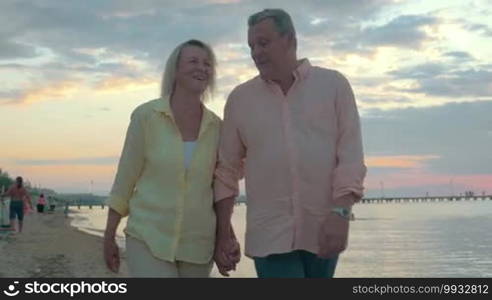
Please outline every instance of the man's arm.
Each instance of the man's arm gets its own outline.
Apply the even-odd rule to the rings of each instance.
[[[234,109],[234,90],[227,101],[224,113],[224,120],[222,125],[221,132],[217,167],[214,174],[214,191],[215,209],[217,220],[217,226],[216,247],[214,257],[220,272],[223,276],[228,276],[227,271],[234,269],[240,257],[239,245],[235,237],[231,221],[235,199],[239,192],[238,182],[242,175],[242,161],[246,153],[246,149],[241,139],[239,131],[237,115]]]
[[[28,205],[31,210],[33,209],[33,208],[30,195],[29,194],[27,191],[28,190],[24,188],[23,191],[24,189],[23,193],[24,193],[23,199]]]
[[[2,197],[8,196],[12,196],[13,187],[11,186],[7,189],[8,190],[4,192],[1,196]]]
[[[336,165],[333,178],[332,187],[333,191],[332,198],[332,202],[333,206],[339,206],[350,207],[361,199],[363,195],[363,182],[366,172],[366,168],[364,164],[362,140],[359,115],[357,109],[354,95],[351,87],[348,81],[342,74],[338,73],[338,79],[336,103],[337,122],[339,131],[337,136],[336,157]]]
[[[338,131],[336,153],[336,166],[333,174],[332,191],[332,196],[329,204],[331,209],[337,209],[342,208],[350,210],[353,204],[361,199],[363,195],[363,182],[366,172],[366,168],[364,164],[361,132],[360,127],[360,122],[353,92],[347,79],[342,75],[337,72],[337,85],[336,108]],[[318,255],[323,258],[330,258],[334,257],[345,250],[347,246],[349,226],[349,220],[339,215],[335,212],[331,212],[326,218],[320,229],[319,236],[319,251]]]

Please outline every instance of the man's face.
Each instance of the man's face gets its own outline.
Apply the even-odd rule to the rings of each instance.
[[[262,78],[270,80],[277,79],[284,69],[287,61],[289,52],[293,44],[293,39],[286,33],[283,37],[276,31],[273,19],[267,18],[248,29],[248,42],[250,49],[252,58]]]

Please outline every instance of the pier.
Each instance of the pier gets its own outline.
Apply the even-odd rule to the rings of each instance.
[[[385,197],[365,198],[361,199],[360,204],[379,204],[402,203],[422,203],[443,202],[486,201],[492,201],[492,195],[475,195],[471,196],[467,196],[432,196],[410,197]],[[58,203],[63,205],[67,211],[69,207],[81,209],[83,207],[87,207],[91,209],[94,207],[100,207],[104,209],[106,205],[105,200],[101,199],[73,199],[69,200],[63,199],[57,199]],[[236,198],[236,205],[247,204],[247,200],[245,196],[242,195]]]
[[[492,200],[492,195],[475,195],[471,196],[469,195],[467,196],[432,196],[410,197],[387,197],[365,198],[361,199],[359,203],[366,204],[407,203],[414,203],[437,202],[452,202],[475,201],[488,201]],[[247,203],[246,197],[242,195],[236,199],[236,205],[245,204]]]
[[[448,202],[471,201],[486,201],[492,200],[492,195],[475,195],[471,196],[433,196],[411,197],[393,197],[363,198],[360,203],[372,204],[373,203],[412,203],[435,202]]]

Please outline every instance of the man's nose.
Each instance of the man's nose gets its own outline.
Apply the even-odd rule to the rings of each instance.
[[[255,47],[251,49],[251,55],[254,60],[256,60],[257,59],[260,54],[261,56],[262,51],[260,47]]]

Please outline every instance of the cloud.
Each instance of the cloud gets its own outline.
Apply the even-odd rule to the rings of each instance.
[[[466,23],[464,26],[465,29],[472,31],[477,32],[486,37],[492,37],[492,29],[488,26],[484,24],[470,23]]]
[[[47,86],[41,86],[35,87],[25,90],[14,90],[0,93],[0,105],[20,105],[31,104],[43,101],[65,99],[74,95],[80,88],[81,82],[73,80],[65,80],[67,81],[54,82]]]
[[[337,24],[344,27],[360,17],[369,17],[379,12],[384,6],[391,5],[394,1],[386,0],[371,0],[362,2],[354,0],[346,1],[270,1],[263,2],[249,1],[157,1],[153,0],[141,1],[137,4],[131,1],[99,1],[89,0],[83,2],[67,1],[62,4],[57,1],[43,1],[43,3],[24,1],[9,2],[0,4],[3,14],[10,16],[8,23],[5,18],[0,23],[3,27],[0,32],[8,36],[12,36],[21,41],[30,41],[40,47],[48,49],[58,56],[77,61],[81,55],[72,49],[82,48],[100,48],[105,47],[115,52],[148,59],[154,62],[161,61],[163,53],[167,53],[179,43],[190,38],[199,38],[216,45],[226,42],[245,42],[247,16],[268,7],[282,7],[292,14],[294,21],[300,32],[306,34],[335,29],[330,25]],[[329,23],[313,26],[312,21],[318,17],[326,18]]]
[[[427,64],[422,64],[406,68],[402,68],[398,70],[390,72],[388,73],[398,79],[424,79],[438,76],[444,73],[448,69],[446,65],[442,63],[425,63]]]
[[[159,85],[159,81],[158,81],[153,78],[137,78],[121,77],[111,77],[103,80],[99,82],[95,85],[95,89],[97,92],[110,93],[119,93],[138,90],[142,89],[153,88],[157,91]]]
[[[473,60],[473,57],[468,52],[460,51],[452,51],[444,53],[444,56],[448,57],[461,61],[469,61]]]
[[[337,28],[351,31],[353,22],[346,22],[347,18],[354,20],[375,15],[386,6],[394,4],[392,0],[346,1],[269,1],[265,2],[212,0],[208,1],[184,0],[177,3],[172,1],[144,0],[137,3],[128,0],[116,1],[66,1],[62,3],[52,0],[37,2],[21,0],[13,2],[0,2],[0,15],[9,17],[0,18],[0,44],[15,41],[16,47],[25,47],[23,51],[17,48],[4,52],[10,58],[20,59],[43,53],[42,57],[36,63],[11,61],[0,65],[0,69],[13,71],[18,74],[23,71],[34,79],[35,85],[52,85],[67,78],[77,78],[100,89],[117,85],[116,78],[126,78],[160,77],[167,55],[180,43],[191,38],[201,39],[213,45],[219,55],[218,60],[228,68],[239,68],[239,74],[252,74],[249,50],[246,43],[247,16],[268,7],[284,7],[292,16],[300,35],[315,36],[329,31],[335,34]],[[2,102],[23,103],[18,99],[28,92],[12,91],[2,91],[3,95],[10,94],[12,99],[4,97]],[[223,77],[227,89],[238,82]],[[312,23],[315,18],[324,18],[324,22]],[[241,75],[240,81],[248,79]],[[129,87],[129,82],[120,84]]]
[[[113,52],[160,61],[163,53],[167,53],[180,42],[193,37],[204,38],[213,41],[218,41],[234,32],[235,28],[240,28],[238,18],[230,14],[224,14],[223,8],[231,9],[229,4],[202,4],[198,1],[180,1],[179,5],[174,5],[169,1],[145,1],[136,5],[128,1],[87,1],[80,3],[71,1],[61,4],[57,1],[45,1],[41,3],[29,1],[18,1],[12,3],[2,4],[2,10],[15,20],[15,26],[8,26],[3,29],[4,33],[15,37],[20,40],[28,40],[40,47],[47,48],[57,56],[73,61],[80,61],[81,54],[73,49],[84,48],[108,48]]]
[[[420,168],[423,166],[422,162],[434,159],[439,159],[439,156],[435,155],[423,155],[419,156],[403,155],[397,155],[395,156],[369,156],[365,158],[365,162],[368,167],[389,168],[395,168],[399,169],[410,168]]]
[[[375,27],[368,27],[361,32],[362,39],[359,43],[371,46],[389,46],[406,47],[419,48],[425,40],[429,38],[428,34],[421,27],[439,24],[437,17],[417,15],[404,15],[396,18],[383,26]]]
[[[492,95],[492,65],[481,65],[474,67],[463,69],[459,65],[442,63],[426,63],[393,71],[388,73],[398,80],[405,79],[415,79],[418,87],[405,89],[401,89],[401,91],[413,93],[422,93],[427,95],[451,97],[486,97]]]
[[[16,163],[17,165],[40,166],[55,166],[64,165],[62,166],[69,165],[114,165],[118,163],[119,157],[113,156],[108,157],[95,157],[85,158],[63,159],[55,159],[51,160],[41,159],[35,160],[37,159],[25,160],[17,160]]]
[[[458,174],[492,174],[492,139],[489,133],[492,129],[492,119],[490,115],[492,108],[492,98],[491,101],[460,103],[453,103],[434,107],[397,109],[384,111],[377,109],[368,110],[361,118],[364,146],[366,156],[411,156],[437,156],[440,158],[419,161],[427,171],[437,173]]]
[[[410,104],[414,103],[414,99],[408,98],[409,97],[396,96],[392,97],[387,94],[382,94],[378,95],[374,94],[369,95],[361,94],[357,96],[357,102],[362,107],[370,106],[368,107],[381,106],[387,104],[399,105],[406,104]]]
[[[39,55],[39,51],[35,47],[23,43],[13,42],[5,39],[4,37],[0,36],[0,59],[24,58],[31,58],[35,57]]]
[[[375,51],[375,47],[387,46],[399,48],[417,49],[422,48],[424,42],[432,39],[428,32],[424,30],[427,27],[438,25],[440,21],[437,17],[422,15],[402,15],[393,19],[384,25],[376,26],[369,26],[365,28],[359,27],[358,31],[352,31],[351,34],[341,34],[331,43],[331,47],[335,50],[340,52],[357,52],[366,55]]]
[[[368,176],[365,181],[366,192],[365,193],[366,197],[379,197],[383,191],[386,196],[424,196],[428,191],[430,195],[458,195],[467,190],[472,190],[479,194],[485,191],[489,194],[492,192],[492,175],[488,174],[474,175],[437,174],[421,170],[413,171],[394,172],[386,174],[374,174],[373,169],[369,169]]]
[[[396,0],[314,0],[310,1],[196,0],[167,1],[159,0],[59,1],[55,0],[37,1],[0,1],[0,75],[6,82],[0,90],[0,104],[22,104],[70,98],[80,93],[97,94],[138,91],[151,88],[157,91],[165,60],[174,46],[190,38],[201,39],[213,45],[219,61],[219,81],[217,99],[223,99],[234,86],[256,75],[257,71],[252,64],[246,42],[247,16],[268,7],[282,7],[291,14],[298,33],[299,54],[310,58],[314,64],[337,69],[348,74],[361,108],[365,147],[371,176],[383,174],[404,180],[420,176],[430,182],[440,173],[442,183],[448,174],[490,174],[490,156],[486,150],[491,148],[490,101],[435,106],[443,102],[491,100],[491,63],[489,57],[482,53],[490,33],[490,23],[470,20],[483,10],[482,21],[487,15],[486,5],[479,5],[473,10],[453,11],[454,7],[440,8],[424,14],[416,12],[427,10],[427,5],[403,4]],[[60,171],[64,163],[75,163],[74,168],[85,168],[84,163],[101,163],[108,170],[110,165],[97,158],[92,162],[88,159],[30,161],[49,170],[52,163]],[[100,104],[96,110],[107,117],[107,104]],[[211,106],[222,107],[224,102],[212,101]],[[461,21],[450,19],[449,15],[462,17]],[[407,177],[397,177],[403,171]],[[418,104],[432,107],[417,108]],[[414,108],[395,109],[402,106]]]

